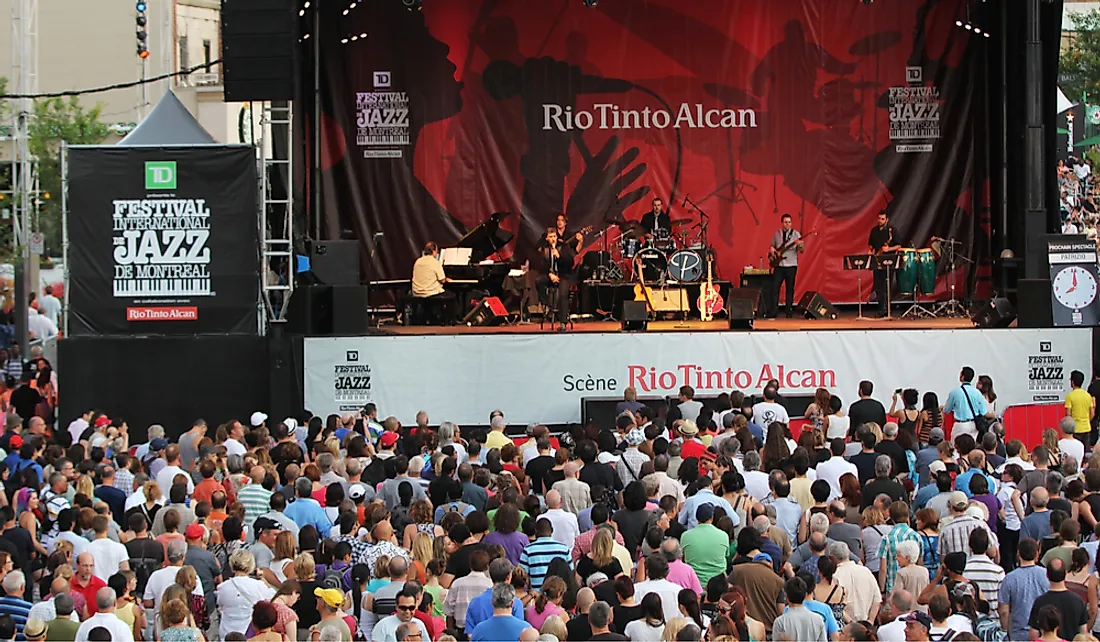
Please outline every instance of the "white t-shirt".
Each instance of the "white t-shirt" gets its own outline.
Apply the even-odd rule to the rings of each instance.
[[[243,444],[234,439],[229,438],[224,443],[226,450],[226,455],[240,455],[242,456],[246,454],[247,450]]]
[[[768,426],[773,422],[789,423],[789,417],[787,411],[782,405],[772,402],[765,401],[755,404],[752,409],[753,419],[755,423],[763,428],[765,440],[768,432]]]
[[[167,496],[172,486],[173,479],[178,475],[183,475],[187,478],[188,494],[189,496],[193,494],[195,486],[191,475],[178,466],[166,466],[160,470],[156,476],[156,481],[163,494]]]
[[[99,626],[105,628],[110,632],[112,640],[116,642],[133,642],[134,638],[129,626],[113,613],[104,613],[100,612],[92,616],[81,624],[75,636],[76,642],[86,642],[91,631]]]
[[[80,416],[69,424],[68,429],[72,438],[72,443],[79,443],[81,434],[88,428],[89,423]]]
[[[1064,438],[1059,440],[1058,445],[1059,450],[1062,454],[1074,457],[1078,464],[1078,469],[1081,468],[1084,462],[1084,444],[1080,441],[1074,438]]]
[[[130,558],[125,546],[108,538],[101,538],[91,542],[86,546],[85,551],[93,554],[95,561],[94,575],[106,582],[110,577],[119,571],[120,564]]]
[[[153,600],[154,604],[154,614],[159,613],[159,609],[164,593],[169,586],[176,583],[176,576],[182,567],[169,566],[154,571],[150,576],[147,582],[143,599],[148,600]],[[192,592],[195,595],[204,596],[201,583],[200,581]]]

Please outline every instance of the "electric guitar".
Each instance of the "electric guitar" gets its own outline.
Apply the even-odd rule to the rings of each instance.
[[[711,321],[714,315],[721,311],[724,307],[724,301],[717,288],[713,285],[712,272],[713,258],[708,251],[707,256],[707,281],[702,285],[700,295],[697,302],[701,320],[705,322]]]
[[[797,243],[817,234],[816,229],[796,239],[792,238],[791,240],[777,248],[771,248],[769,255],[768,261],[771,268],[775,269],[783,259],[784,253],[794,247]]]
[[[582,236],[586,235],[593,231],[594,226],[588,225],[575,232],[567,239],[559,239],[559,243],[566,245],[572,245],[575,241],[576,247],[574,254],[574,267],[578,266],[582,262],[584,254],[588,251],[583,249],[585,242],[583,238],[579,240],[575,238],[578,234]]]

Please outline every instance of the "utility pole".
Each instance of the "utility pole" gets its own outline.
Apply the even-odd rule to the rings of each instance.
[[[28,297],[30,292],[37,292],[37,283],[28,283],[28,275],[37,275],[37,255],[30,252],[30,236],[36,217],[37,198],[35,166],[29,150],[29,128],[34,109],[34,99],[23,97],[13,101],[13,136],[14,140],[13,185],[13,216],[15,281],[14,304],[16,339],[23,359],[28,356]],[[16,93],[25,96],[37,94],[39,89],[38,76],[38,7],[37,0],[11,0],[12,18],[12,76]]]

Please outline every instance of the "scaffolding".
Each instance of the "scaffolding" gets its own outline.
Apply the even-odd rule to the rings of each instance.
[[[291,103],[265,103],[261,123],[261,136],[258,142],[260,160],[261,220],[262,260],[262,292],[265,311],[263,328],[272,323],[285,323],[288,302],[293,291],[295,270],[292,229],[294,152],[290,144],[293,116]],[[286,136],[283,147],[287,150],[285,158],[279,158],[276,152],[280,147],[276,138]]]

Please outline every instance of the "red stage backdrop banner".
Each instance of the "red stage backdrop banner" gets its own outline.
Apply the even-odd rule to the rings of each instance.
[[[347,3],[322,3],[324,235],[332,238],[349,229],[363,240],[382,230],[387,237],[370,272],[376,278],[408,278],[413,260],[428,239],[446,246],[493,212],[515,212],[505,225],[518,239],[507,253],[522,261],[558,213],[566,212],[574,229],[620,216],[638,220],[657,195],[671,205],[672,217],[703,218],[684,201],[686,196],[706,213],[720,277],[736,281],[744,266],[760,267],[783,212],[809,237],[799,271],[799,292],[814,288],[832,300],[855,301],[856,277],[843,271],[843,255],[864,252],[878,212],[887,209],[905,247],[928,247],[934,237],[955,237],[978,267],[988,264],[987,143],[983,57],[988,41],[954,25],[965,13],[965,0],[862,4],[854,0],[728,0],[605,0],[591,10],[577,0],[454,0],[424,3],[423,12],[408,12],[399,0],[371,0],[348,10]]]

